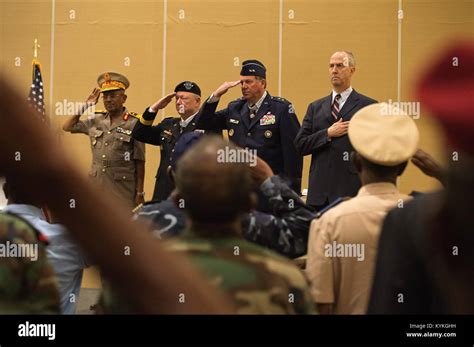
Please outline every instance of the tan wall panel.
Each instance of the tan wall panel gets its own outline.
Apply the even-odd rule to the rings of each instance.
[[[402,38],[403,42],[402,55],[402,100],[417,101],[414,91],[417,80],[434,58],[439,49],[456,39],[474,38],[474,0],[422,0],[420,1],[404,1],[404,17]],[[424,108],[421,104],[421,116],[417,123],[420,133],[420,147],[432,153],[434,157],[444,163],[446,163],[444,139],[438,125],[433,122]],[[401,189],[405,191],[416,190],[425,191],[439,187],[438,182],[422,174],[414,165],[410,164],[400,182]]]
[[[240,62],[247,59],[257,59],[262,61],[267,67],[271,92],[276,93],[278,58],[278,8],[273,1],[259,1],[252,3],[252,10],[248,11],[241,1],[171,1],[168,6],[169,19],[168,34],[168,70],[167,85],[170,90],[179,82],[186,79],[194,79],[200,86],[205,98],[224,81],[236,80],[239,78],[240,66],[234,66],[234,58],[238,58]],[[228,102],[241,96],[240,88],[236,87],[223,97],[219,107],[224,107]],[[185,19],[179,19],[179,10],[185,10]]]
[[[17,86],[19,90],[25,93],[25,99],[28,94],[32,76],[32,64],[34,40],[37,38],[41,45],[39,53],[42,63],[42,71],[45,79],[49,78],[49,71],[51,26],[50,22],[51,12],[51,1],[38,0],[34,1],[8,0],[0,0],[0,31],[1,35],[0,42],[1,46],[0,51],[0,71],[10,77],[12,82]],[[16,58],[20,58],[20,65],[16,66],[17,61]],[[46,92],[49,88],[49,79],[47,81]]]

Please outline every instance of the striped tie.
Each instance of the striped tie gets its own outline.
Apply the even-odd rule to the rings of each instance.
[[[332,107],[332,116],[333,116],[335,120],[337,120],[339,115],[339,102],[338,102],[341,97],[340,93],[339,95],[338,93],[335,97]]]

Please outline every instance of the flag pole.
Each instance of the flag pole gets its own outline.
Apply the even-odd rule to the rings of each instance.
[[[33,61],[33,65],[39,62],[37,60],[38,56],[38,52],[41,47],[38,42],[38,40],[39,39],[35,38],[34,43],[34,47]]]

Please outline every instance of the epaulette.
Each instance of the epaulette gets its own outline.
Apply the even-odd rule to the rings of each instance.
[[[339,197],[330,204],[321,210],[317,213],[315,218],[317,219],[319,218],[325,213],[334,207],[347,200],[351,199],[351,197]]]
[[[105,114],[108,112],[105,110],[95,110],[94,113],[97,114]]]
[[[133,117],[139,120],[140,120],[141,116],[141,114],[138,114],[134,112],[128,111],[123,115],[123,120],[127,121],[130,118],[128,117]]]
[[[287,104],[291,104],[291,102],[290,102],[284,98],[276,96],[271,96],[271,100],[279,101]]]
[[[138,119],[141,117],[141,114],[140,114],[133,112],[128,112],[130,116],[131,116]]]
[[[241,97],[237,99],[230,102],[229,104],[243,101],[245,100],[244,97]]]

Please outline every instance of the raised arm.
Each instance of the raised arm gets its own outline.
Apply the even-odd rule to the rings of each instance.
[[[66,120],[66,121],[63,125],[63,130],[69,132],[74,132],[87,133],[88,125],[83,122],[79,120],[82,114],[89,108],[94,105],[96,105],[100,96],[100,89],[95,87],[90,95],[89,95],[78,114],[77,114]]]
[[[159,110],[165,108],[169,104],[176,93],[170,93],[156,102],[151,106],[147,108],[140,117],[132,132],[132,136],[133,138],[142,142],[154,145],[161,145],[161,132],[164,130],[161,123],[155,126],[152,126],[153,123]]]
[[[240,79],[239,81],[225,82],[215,90],[207,100],[203,104],[199,113],[197,120],[196,127],[199,129],[216,131],[218,130],[222,130],[227,128],[226,121],[228,113],[228,110],[226,109],[216,112],[217,106],[221,96],[225,94],[229,89],[234,87],[240,84]]]

